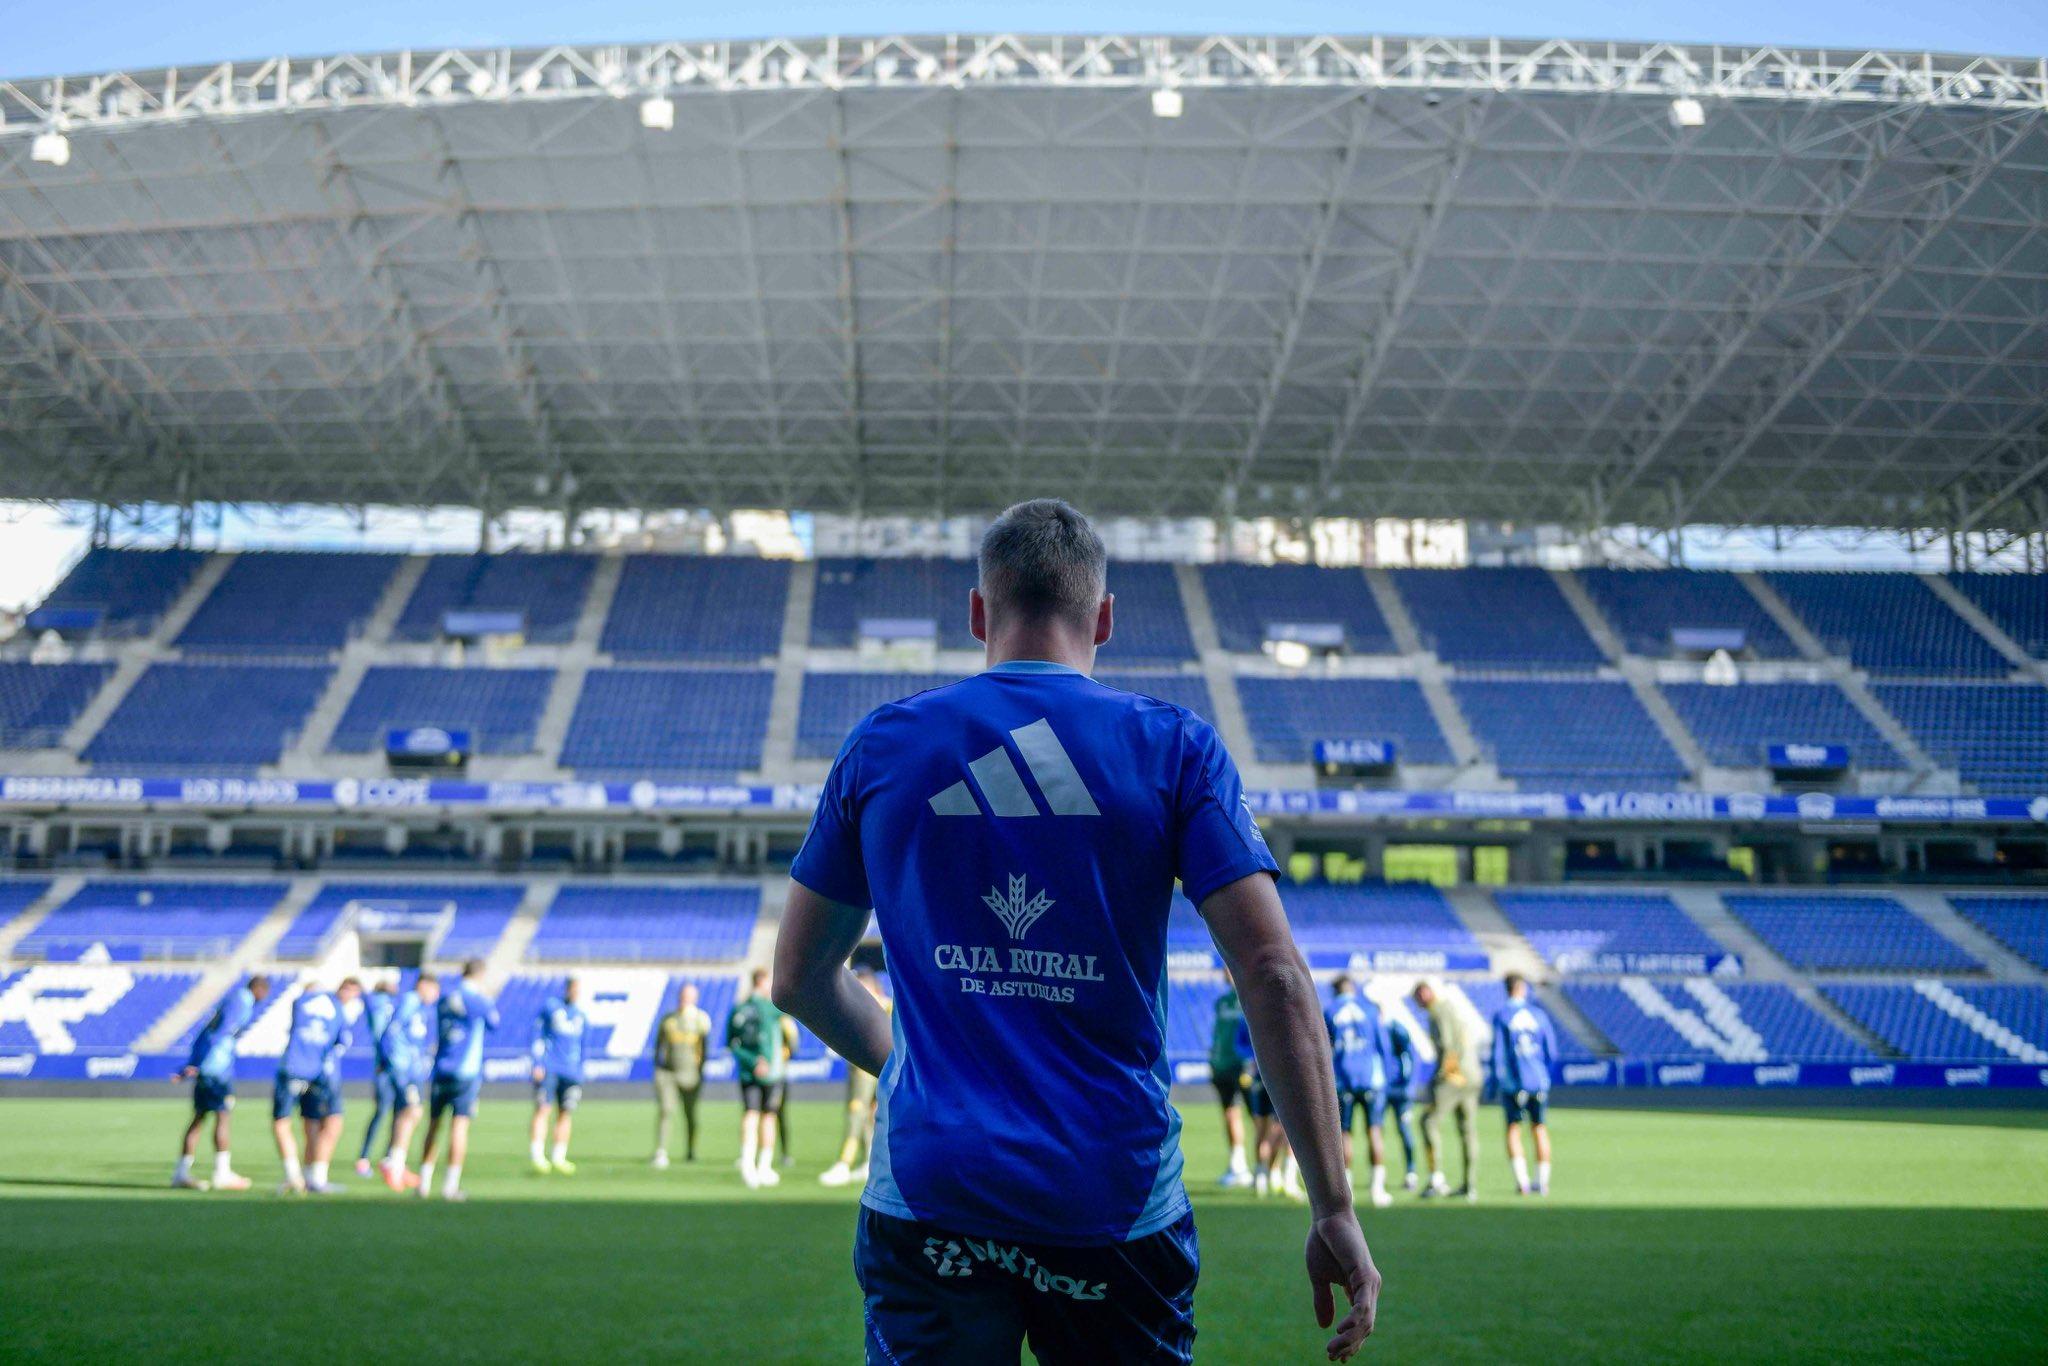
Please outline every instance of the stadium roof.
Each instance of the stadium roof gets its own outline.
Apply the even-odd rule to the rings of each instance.
[[[2048,66],[2038,59],[1481,39],[974,36],[394,53],[0,82],[0,497],[152,501],[744,507],[957,512],[1056,489],[1102,512],[1466,516],[1579,523],[2039,527],[2048,504]]]

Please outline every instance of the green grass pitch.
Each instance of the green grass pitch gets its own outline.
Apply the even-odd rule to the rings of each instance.
[[[253,1086],[249,1104],[237,1121],[238,1166],[259,1183],[250,1195],[190,1194],[164,1188],[185,1110],[180,1100],[0,1100],[0,1361],[357,1359],[858,1362],[861,1319],[849,1265],[855,1193],[816,1185],[841,1132],[837,1104],[805,1101],[794,1114],[798,1164],[776,1191],[747,1192],[734,1173],[736,1106],[709,1104],[709,1140],[697,1165],[650,1171],[651,1104],[592,1101],[578,1118],[575,1178],[538,1177],[525,1170],[524,1104],[487,1098],[474,1142],[465,1207],[397,1197],[337,1166],[349,1190],[323,1201],[268,1196],[279,1172]],[[2048,1323],[2048,1112],[1964,1110],[1737,1113],[1558,1109],[1556,1195],[1541,1203],[1512,1195],[1495,1111],[1482,1121],[1482,1199],[1471,1207],[1413,1200],[1365,1216],[1386,1286],[1372,1354],[1389,1360],[2040,1360]],[[1199,1361],[1260,1363],[1321,1360],[1298,1256],[1306,1221],[1301,1207],[1213,1188],[1223,1152],[1211,1109],[1190,1104],[1187,1149],[1205,1262],[1198,1301]],[[343,1152],[352,1158],[364,1105],[355,1100]]]

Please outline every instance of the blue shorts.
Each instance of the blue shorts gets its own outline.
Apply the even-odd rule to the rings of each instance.
[[[869,1365],[1015,1361],[1027,1342],[1040,1366],[1064,1366],[1068,1363],[1190,1363],[1194,1344],[1193,1297],[1199,1271],[1199,1252],[1192,1211],[1153,1235],[1109,1246],[1069,1247],[967,1237],[921,1221],[897,1218],[861,1208],[853,1258],[863,1295]]]
[[[419,1075],[399,1079],[395,1075],[392,1082],[396,1107],[401,1110],[422,1108],[425,1102],[426,1089],[425,1078]]]
[[[430,1096],[430,1116],[436,1118],[452,1110],[455,1116],[465,1118],[474,1116],[481,1085],[481,1077],[462,1078],[436,1075],[432,1080]]]
[[[1362,1106],[1366,1109],[1368,1126],[1376,1128],[1382,1125],[1387,1107],[1386,1093],[1380,1090],[1339,1088],[1338,1099],[1340,1114],[1340,1130],[1349,1134],[1353,1128],[1356,1107]]]
[[[1522,1121],[1525,1115],[1530,1122],[1540,1125],[1546,1123],[1547,1107],[1547,1092],[1504,1092],[1501,1097],[1508,1125],[1513,1125]]]
[[[233,1108],[235,1096],[232,1077],[210,1077],[202,1073],[195,1080],[193,1092],[193,1108],[195,1115],[230,1112]]]
[[[1255,1075],[1246,1091],[1247,1108],[1254,1119],[1272,1117],[1276,1113],[1270,1095],[1261,1079]]]
[[[534,1099],[536,1107],[553,1107],[564,1113],[572,1113],[578,1106],[582,1092],[582,1083],[549,1072],[534,1088]]]
[[[338,1089],[326,1078],[308,1080],[293,1078],[279,1072],[274,1085],[273,1098],[273,1120],[289,1119],[295,1110],[304,1120],[319,1121],[342,1113],[343,1105]]]

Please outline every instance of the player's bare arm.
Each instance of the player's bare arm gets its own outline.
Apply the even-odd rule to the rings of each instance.
[[[888,1015],[847,966],[847,960],[858,945],[868,922],[868,911],[834,903],[796,882],[791,883],[775,949],[772,997],[775,1004],[810,1028],[820,1039],[852,1065],[878,1076],[892,1049]]]
[[[1325,1349],[1332,1361],[1349,1360],[1373,1330],[1381,1281],[1355,1213],[1345,1175],[1328,1039],[1310,971],[1293,941],[1273,879],[1262,873],[1243,878],[1208,895],[1198,907],[1235,981],[1269,1094],[1299,1161],[1314,1219],[1305,1250],[1318,1324],[1329,1328],[1336,1313],[1332,1287],[1340,1288],[1350,1305]]]

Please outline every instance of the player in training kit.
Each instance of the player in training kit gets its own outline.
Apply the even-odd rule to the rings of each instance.
[[[1237,1041],[1244,1016],[1235,987],[1226,968],[1224,975],[1224,990],[1213,1005],[1210,1062],[1212,1082],[1218,1098],[1229,1155],[1226,1170],[1217,1181],[1223,1188],[1244,1186],[1253,1180],[1246,1161],[1243,1119],[1240,1101],[1246,1087],[1247,1063],[1237,1050]]]
[[[747,1186],[777,1185],[781,1178],[775,1166],[777,1120],[786,1090],[786,1057],[783,1032],[784,1013],[771,1001],[769,969],[756,967],[751,976],[751,993],[734,1006],[727,1023],[727,1046],[732,1053],[743,1105],[739,1169]]]
[[[536,1020],[531,1044],[535,1105],[530,1134],[530,1161],[536,1173],[574,1175],[576,1168],[567,1155],[574,1113],[580,1101],[584,1077],[585,1045],[589,1019],[579,1005],[580,987],[576,977],[567,978],[561,996],[545,1003]],[[543,1142],[551,1112],[553,1116],[552,1153],[543,1153]]]
[[[1425,981],[1415,986],[1412,998],[1426,1011],[1437,1060],[1424,1108],[1423,1141],[1431,1172],[1428,1185],[1421,1193],[1426,1197],[1457,1195],[1476,1200],[1477,1114],[1482,1072],[1472,1032],[1460,1010]],[[1456,1118],[1463,1162],[1463,1182],[1455,1192],[1448,1186],[1443,1167],[1442,1123],[1447,1116]]]
[[[1214,729],[1185,709],[1107,687],[1087,677],[1113,623],[1102,540],[1066,504],[1045,499],[1011,508],[987,529],[968,613],[990,667],[973,678],[876,709],[853,729],[832,768],[793,871],[776,952],[775,997],[850,1063],[879,1075],[876,1131],[854,1246],[870,1363],[1016,1361],[1026,1341],[1040,1363],[1190,1361],[1198,1254],[1164,1042],[1166,927],[1176,878],[1203,915],[1236,979],[1270,1093],[1302,1160],[1315,1213],[1305,1252],[1319,1320],[1334,1318],[1333,1284],[1349,1303],[1328,1354],[1348,1359],[1370,1329],[1378,1283],[1343,1177],[1331,1064],[1312,979],[1287,929],[1269,853]],[[886,953],[896,1010],[886,1013],[846,966],[873,908]]]
[[[374,1109],[365,1129],[355,1167],[357,1176],[367,1178],[375,1174],[370,1159],[377,1133],[387,1118],[394,1120],[398,1107],[396,1086],[383,1045],[384,1034],[395,1010],[397,999],[397,983],[395,979],[384,979],[377,982],[363,999],[363,1022],[372,1046]]]
[[[1550,1017],[1531,997],[1526,979],[1518,973],[1509,973],[1504,980],[1509,998],[1493,1016],[1491,1077],[1506,1112],[1506,1148],[1520,1194],[1548,1195],[1551,1170],[1551,1146],[1547,1123],[1547,1094],[1557,1067],[1557,1041]],[[1525,1117],[1530,1125],[1536,1157],[1536,1176],[1532,1185],[1519,1128]]]
[[[1416,1166],[1417,1143],[1411,1120],[1410,1092],[1416,1068],[1417,1057],[1413,1039],[1406,1023],[1398,1017],[1390,1014],[1383,1017],[1387,1030],[1390,1062],[1388,1108],[1394,1120],[1403,1150],[1405,1169],[1403,1188],[1413,1192],[1418,1186]]]
[[[683,984],[676,1009],[662,1019],[657,1026],[654,1077],[658,1111],[655,1149],[651,1165],[663,1170],[669,1166],[668,1138],[675,1113],[680,1107],[685,1125],[686,1161],[695,1161],[698,1131],[697,1109],[712,1023],[708,1014],[698,1005],[699,991],[694,983]]]
[[[253,976],[230,992],[197,1035],[185,1066],[176,1075],[175,1080],[193,1080],[193,1116],[187,1127],[171,1184],[179,1188],[241,1191],[249,1188],[249,1180],[233,1171],[231,1160],[231,1114],[234,1103],[234,1070],[238,1040],[252,1024],[271,987],[267,978]],[[211,1119],[215,1160],[211,1182],[194,1178],[192,1174],[200,1133]]]
[[[1287,1133],[1279,1121],[1275,1107],[1261,1074],[1248,1022],[1240,1018],[1235,1048],[1245,1067],[1246,1105],[1254,1124],[1253,1145],[1254,1167],[1250,1178],[1254,1194],[1261,1199],[1276,1191],[1298,1201],[1307,1199],[1305,1188],[1301,1185],[1298,1164],[1292,1153]]]
[[[420,972],[411,991],[399,995],[380,1041],[380,1055],[388,1060],[396,1095],[390,1140],[378,1171],[387,1186],[397,1192],[417,1187],[420,1179],[407,1171],[406,1162],[411,1138],[423,1111],[433,1058],[440,984],[430,973]]]
[[[350,976],[332,993],[307,990],[293,1003],[288,1040],[276,1077],[273,1096],[273,1133],[285,1174],[280,1194],[330,1193],[329,1164],[343,1125],[340,1062],[351,1040],[354,1021],[360,1012],[361,982]],[[304,1168],[291,1126],[294,1110],[304,1122]]]
[[[1387,1188],[1383,1128],[1387,1091],[1387,1039],[1377,1005],[1357,990],[1354,980],[1346,973],[1335,978],[1332,997],[1323,1014],[1331,1042],[1347,1173],[1354,1157],[1353,1130],[1355,1114],[1361,1107],[1365,1112],[1371,1175],[1370,1200],[1380,1208],[1393,1203]]]
[[[493,1003],[480,992],[485,964],[473,958],[466,963],[459,978],[445,983],[436,1010],[437,1037],[429,1095],[429,1124],[422,1151],[418,1192],[423,1199],[431,1195],[437,1147],[445,1118],[449,1131],[448,1163],[442,1197],[455,1202],[466,1198],[460,1186],[471,1121],[474,1116],[482,1079],[482,1057],[486,1033],[498,1029],[499,1019]]]
[[[866,1180],[869,1173],[869,1156],[872,1149],[877,1078],[849,1062],[847,1068],[846,1130],[837,1162],[820,1175],[820,1184],[835,1187]],[[886,1013],[893,1009],[892,1002],[883,994],[878,977],[870,968],[856,970],[856,976]]]

